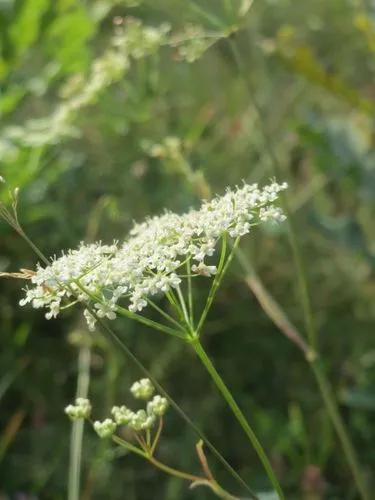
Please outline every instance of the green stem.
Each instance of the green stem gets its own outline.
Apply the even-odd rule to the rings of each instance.
[[[338,407],[330,385],[319,360],[315,360],[310,363],[322,396],[328,413],[339,437],[345,454],[353,475],[355,482],[363,500],[370,500],[370,495],[367,489],[364,479],[356,454],[356,452],[348,435]]]
[[[187,326],[188,324],[191,328],[190,318],[187,309],[186,305],[185,300],[181,291],[181,290],[179,286],[175,289],[177,290],[177,295],[179,299],[185,322],[186,322]]]
[[[195,338],[191,343],[196,353],[202,362],[220,392],[230,407],[234,415],[240,424],[256,452],[272,484],[278,495],[280,500],[285,498],[280,485],[264,450],[241,410],[232,395],[230,391],[217,371],[204,349],[198,338]]]
[[[203,325],[213,302],[215,296],[223,277],[223,271],[225,267],[225,262],[227,246],[227,240],[226,235],[223,235],[222,242],[221,253],[216,275],[210,290],[206,303],[198,324],[196,332],[198,336]]]
[[[158,311],[160,315],[161,315],[179,329],[183,331],[184,331],[180,324],[171,316],[164,311],[151,300],[152,299],[146,298],[147,302],[157,311]]]
[[[238,498],[232,495],[225,490],[212,478],[206,478],[202,476],[197,476],[171,467],[161,462],[151,454],[134,446],[130,443],[115,435],[111,437],[113,441],[131,452],[135,453],[143,458],[160,470],[169,475],[184,480],[191,482],[193,486],[202,485],[211,488],[213,492],[224,500],[239,500]]]
[[[80,484],[81,468],[82,448],[84,424],[84,419],[79,419],[72,422],[70,453],[69,470],[68,483],[68,500],[80,500]],[[90,369],[91,351],[89,346],[85,345],[80,348],[78,359],[78,375],[76,397],[87,398],[90,376]]]
[[[94,316],[102,327],[103,335],[115,345],[119,347],[125,354],[138,368],[147,377],[151,380],[153,384],[163,396],[167,398],[169,402],[174,409],[180,416],[194,431],[205,443],[212,452],[224,466],[228,471],[249,494],[252,500],[258,500],[258,498],[242,478],[217,449],[200,429],[171,397],[127,346],[109,326],[103,319],[98,317],[92,307],[88,305],[89,310]],[[42,260],[48,265],[49,261],[43,254],[39,248],[28,238],[21,228],[19,233]],[[75,291],[67,284],[59,282],[61,289],[68,290],[77,298]],[[9,224],[14,228],[14,224]],[[141,453],[141,451],[134,447],[137,450]]]
[[[369,495],[365,481],[361,472],[361,466],[347,430],[338,409],[336,401],[327,378],[319,364],[314,364],[314,355],[311,361],[307,355],[307,360],[310,362],[329,417],[338,436],[358,490],[364,500],[369,500]],[[314,319],[306,271],[292,215],[284,194],[281,194],[282,208],[287,216],[288,234],[294,262],[297,272],[298,285],[306,332],[309,343],[311,353],[318,353],[317,338],[317,331]],[[264,119],[264,114],[255,96],[251,83],[247,77],[246,70],[235,42],[229,40],[229,45],[239,72],[247,87],[249,97],[258,116],[261,131],[263,135],[265,148],[269,155],[274,173],[279,175],[282,170]]]
[[[191,263],[189,258],[186,263],[187,273],[188,298],[188,303],[190,322],[193,329],[194,327],[194,314],[193,295],[192,286],[191,267]]]

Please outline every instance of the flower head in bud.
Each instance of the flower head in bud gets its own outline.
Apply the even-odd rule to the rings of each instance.
[[[131,386],[130,390],[135,398],[139,399],[148,400],[153,394],[155,390],[155,389],[151,382],[148,378],[144,378],[138,381],[137,381]]]
[[[3,178],[5,177],[0,176],[0,183],[6,183],[5,179]]]
[[[129,423],[129,427],[136,431],[146,430],[152,428],[155,422],[155,415],[146,413],[146,411],[144,410],[139,410],[138,412],[134,413]]]
[[[84,398],[77,398],[74,405],[68,405],[65,409],[65,413],[73,420],[84,419],[89,417],[91,413],[91,404],[89,400]]]
[[[99,436],[100,438],[104,438],[112,436],[116,429],[117,425],[112,419],[108,418],[101,422],[99,421],[95,421],[93,425],[96,432]]]
[[[129,409],[125,406],[117,407],[119,406],[114,406],[111,411],[112,414],[117,425],[126,425],[130,422],[134,415],[134,412]]]
[[[147,411],[148,415],[163,416],[167,410],[169,405],[167,399],[159,395],[155,395],[153,399],[147,404]]]

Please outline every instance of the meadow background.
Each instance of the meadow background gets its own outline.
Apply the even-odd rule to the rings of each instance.
[[[80,241],[123,239],[132,222],[168,208],[180,212],[240,181],[265,183],[275,176],[290,183],[287,199],[306,274],[322,361],[367,477],[374,484],[375,452],[375,346],[374,341],[375,247],[375,162],[374,143],[375,7],[365,0],[254,0],[185,0],[131,1],[117,0],[0,0],[0,172],[11,188],[20,187],[20,218],[29,235],[48,256],[78,245]],[[242,243],[243,261],[234,263],[209,317],[203,341],[268,451],[289,500],[357,499],[355,486],[303,352],[281,332],[267,307],[271,295],[291,323],[306,338],[306,328],[299,279],[288,235],[288,225],[258,229]],[[76,310],[48,322],[39,311],[18,307],[23,282],[0,280],[0,499],[66,499],[71,425],[62,410],[74,397],[78,378],[88,384],[97,417],[104,416],[112,405],[121,402],[131,382],[141,376],[137,368],[100,334],[89,335]],[[115,322],[116,331],[257,492],[270,490],[258,460],[193,354],[172,339],[122,319]],[[210,499],[213,494],[204,490],[189,491],[186,484],[164,476],[134,457],[121,456],[111,442],[102,441],[87,427],[83,444],[82,499]],[[192,471],[199,469],[194,451],[196,435],[175,412],[169,411],[160,452],[170,464]],[[35,267],[37,258],[11,228],[0,222],[0,273]],[[116,29],[131,30],[129,59],[111,41]],[[172,28],[160,44],[145,39],[144,26],[160,27],[165,22]],[[213,469],[222,483],[235,493],[239,489],[215,458],[208,454]],[[0,186],[0,201],[8,202],[7,185]]]

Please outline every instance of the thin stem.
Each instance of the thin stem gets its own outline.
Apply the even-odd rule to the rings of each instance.
[[[364,500],[369,500],[370,496],[361,469],[360,463],[343,420],[340,414],[332,391],[328,389],[330,385],[325,373],[322,369],[320,363],[310,363],[328,413],[342,446],[358,490]],[[318,354],[317,337],[317,331],[314,319],[306,271],[291,211],[286,200],[285,195],[281,194],[282,206],[287,216],[288,236],[297,273],[299,292],[307,337],[310,345],[310,351]],[[261,107],[255,97],[251,83],[247,77],[244,65],[240,54],[235,43],[229,38],[228,42],[238,69],[247,87],[249,97],[258,116],[261,132],[264,138],[265,149],[268,153],[275,174],[280,174],[281,168],[272,144],[272,140],[268,132]],[[318,355],[314,355],[311,360],[307,357],[308,361],[313,361]]]
[[[170,335],[184,339],[184,336],[179,332],[145,317],[132,312],[127,309],[117,305],[116,310],[119,314],[128,318],[133,319],[151,328],[161,331]],[[103,304],[101,298],[92,293],[88,290],[81,284],[79,280],[74,280],[74,283],[92,300],[101,304]]]
[[[226,235],[223,236],[221,255],[218,267],[218,270],[211,288],[209,293],[205,307],[203,311],[196,330],[196,334],[198,337],[211,307],[217,291],[231,263],[236,250],[240,241],[240,237],[237,237],[233,244],[231,251],[227,259],[225,260],[226,256],[227,244]]]
[[[158,306],[151,299],[147,298],[147,302],[157,311],[166,319],[172,323],[174,325],[183,331],[185,331],[184,330],[178,322],[171,316]]]
[[[194,475],[171,467],[161,462],[157,459],[148,451],[144,451],[132,445],[128,442],[115,435],[111,437],[113,441],[128,450],[135,453],[143,458],[160,470],[169,475],[184,480],[191,482],[193,487],[203,485],[211,488],[214,493],[225,500],[239,500],[238,498],[232,495],[222,488],[211,475],[208,478]]]
[[[187,273],[187,277],[188,299],[188,303],[190,322],[190,323],[193,329],[194,327],[194,314],[193,293],[192,286],[191,267],[191,263],[189,258],[186,263]]]
[[[170,475],[174,476],[181,479],[187,480],[192,482],[199,481],[203,481],[207,480],[203,477],[193,475],[168,466],[164,464],[155,458],[151,456],[150,456],[146,458],[148,459],[148,461],[154,465],[156,467]]]
[[[187,325],[191,326],[190,321],[189,315],[188,314],[186,304],[183,295],[181,291],[180,286],[177,286],[176,291],[177,289],[177,294],[180,302],[181,308],[183,312],[184,318]]]
[[[72,422],[70,452],[69,468],[68,485],[68,500],[80,500],[80,486],[81,466],[82,450],[84,423],[84,419],[79,419]],[[87,398],[90,376],[90,370],[91,350],[89,346],[85,345],[80,348],[78,359],[78,373],[76,397]]]
[[[173,294],[173,290],[169,290],[169,291],[165,293],[166,296],[170,304],[180,319],[182,323],[185,323],[184,314],[174,293]]]
[[[183,338],[185,337],[179,332],[166,326],[149,319],[145,317],[132,312],[127,309],[120,306],[117,306],[116,310],[120,313],[119,314],[128,318],[133,319],[149,327],[163,332],[176,337]]]
[[[159,423],[158,427],[153,443],[152,443],[150,451],[151,455],[153,455],[155,451],[157,446],[162,432],[163,426],[163,419],[161,416],[159,419]]]
[[[254,432],[250,426],[246,418],[233,397],[230,391],[219,374],[205,351],[198,338],[191,342],[191,343],[196,353],[202,362],[220,392],[231,409],[234,415],[240,424],[256,452],[273,486],[277,493],[280,500],[285,498],[278,480],[274,472],[267,456]]]
[[[370,496],[363,478],[362,472],[357,459],[355,450],[347,432],[330,385],[319,360],[317,360],[310,363],[320,389],[326,408],[335,428],[340,440],[354,477],[356,484],[361,495],[364,500],[370,500]]]
[[[194,431],[205,443],[219,460],[236,480],[246,489],[249,495],[252,500],[259,500],[256,494],[251,490],[247,484],[242,478],[225,459],[217,449],[199,428],[165,390],[126,345],[106,323],[101,318],[97,318],[98,322],[102,326],[103,331],[109,338],[113,342],[119,346],[119,347],[131,360],[151,381],[155,387],[163,396],[167,398],[170,404],[180,416]]]
[[[196,331],[197,335],[199,335],[201,329],[204,323],[212,304],[218,288],[221,281],[222,277],[221,275],[224,267],[226,255],[227,245],[227,239],[225,234],[222,238],[222,242],[220,258],[219,263],[215,277],[208,295],[206,303],[203,311],[200,318]]]
[[[146,452],[126,441],[122,439],[118,436],[113,434],[112,439],[116,444],[117,444],[140,456],[144,458],[148,458]]]
[[[212,452],[231,474],[247,491],[253,500],[258,500],[257,496],[242,478],[223,456],[194,422],[188,416],[182,409],[158,382],[141,362],[126,345],[107,324],[107,323],[97,316],[94,309],[88,306],[90,312],[96,319],[101,326],[103,332],[112,343],[118,346],[135,365],[150,379],[153,384],[162,395],[167,398],[170,404],[180,416],[194,431],[205,443],[209,447]],[[45,262],[49,264],[48,260],[39,249],[26,235],[23,231],[21,235],[30,246],[41,258]],[[69,290],[73,295],[77,295],[72,288],[64,283],[60,283],[61,288]],[[143,453],[135,447],[136,453],[141,454]]]

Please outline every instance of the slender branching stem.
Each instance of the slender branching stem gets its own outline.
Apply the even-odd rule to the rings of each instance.
[[[95,311],[89,303],[87,307],[90,312],[96,319],[98,323],[102,328],[103,333],[113,344],[118,346],[133,363],[151,380],[153,384],[164,397],[166,397],[171,405],[180,416],[206,444],[212,452],[225,467],[228,471],[248,493],[252,500],[258,500],[257,496],[232,466],[227,461],[223,456],[200,429],[188,416],[182,409],[158,382],[141,362],[118,336],[108,325],[103,319],[98,317]],[[20,232],[11,219],[8,221],[3,213],[4,207],[0,203],[0,216],[4,218],[23,238],[46,265],[50,265],[48,260],[41,251],[19,226]],[[71,294],[77,298],[77,294],[70,285],[60,282],[61,289],[67,289]],[[144,457],[144,455],[142,451],[128,443],[127,446],[132,446],[132,451]],[[180,337],[179,333],[177,336]]]
[[[307,338],[309,342],[309,350],[313,355],[310,360],[308,355],[306,360],[309,361],[328,414],[342,446],[358,490],[363,500],[370,500],[370,495],[361,468],[359,460],[347,429],[339,411],[337,403],[324,370],[319,362],[314,362],[318,357],[317,333],[310,296],[308,281],[296,230],[294,226],[293,215],[289,209],[285,196],[281,195],[282,206],[287,216],[288,234],[297,276],[299,291]],[[229,38],[228,42],[240,75],[247,87],[249,97],[257,114],[261,132],[263,134],[265,147],[270,159],[275,175],[282,171],[264,120],[264,115],[255,95],[250,81],[247,76],[241,55],[234,41]]]
[[[280,500],[285,499],[282,489],[266,454],[257,437],[237,403],[207,354],[204,349],[198,337],[194,337],[196,338],[190,342],[196,353],[208,372],[219,391],[229,406],[237,420],[240,424],[257,454]]]

